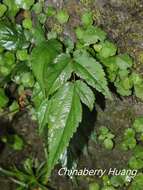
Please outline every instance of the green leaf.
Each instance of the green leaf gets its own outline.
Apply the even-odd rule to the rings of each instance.
[[[114,44],[109,41],[106,40],[105,42],[101,43],[102,48],[101,48],[99,52],[99,56],[103,58],[107,58],[116,54],[117,48]]]
[[[111,184],[115,187],[119,187],[120,185],[120,187],[124,185],[125,181],[125,176],[120,175],[118,176],[112,176],[111,179]]]
[[[0,108],[2,108],[6,106],[8,102],[8,99],[4,92],[4,90],[0,88]]]
[[[85,51],[83,49],[82,51],[78,50],[74,52],[74,59],[76,63],[74,64],[74,68],[77,75],[84,79],[89,85],[93,87],[97,90],[102,93],[107,97],[110,99],[112,99],[111,93],[110,92],[108,88],[108,83],[107,83],[104,71],[101,65]]]
[[[131,76],[132,77],[132,81],[134,85],[134,87],[135,95],[142,100],[143,100],[143,78],[138,74],[134,72],[133,72]]]
[[[95,182],[91,183],[89,185],[89,190],[99,190],[100,188],[99,184]]]
[[[8,8],[8,12],[7,12],[10,17],[14,17],[17,13],[19,10],[19,9],[18,5],[17,5],[15,0],[3,0],[3,2]]]
[[[4,17],[3,16],[7,10],[7,6],[3,5],[5,4],[0,3],[0,17]]]
[[[89,107],[90,111],[92,111],[94,106],[95,98],[95,96],[93,92],[87,85],[87,84],[79,80],[78,79],[75,83],[76,87],[77,94],[78,94],[82,102]]]
[[[22,150],[24,146],[24,142],[22,138],[17,135],[13,135],[12,137],[14,142],[11,144],[9,145],[15,150]]]
[[[89,26],[86,30],[82,28],[80,28],[80,27],[76,29],[76,32],[75,30],[78,39],[80,40],[86,45],[94,44],[98,42],[98,40],[100,41],[104,41],[106,38],[106,33],[104,31],[97,27],[93,26]]]
[[[9,23],[5,21],[1,22],[0,23],[0,46],[1,46],[8,50],[12,50],[19,49],[27,47],[27,45],[28,45],[26,41],[21,27],[19,26],[21,25],[15,25],[15,26],[10,23]]]
[[[36,82],[34,86],[32,96],[32,100],[34,103],[35,108],[38,109],[41,104],[42,100],[43,102],[44,96],[38,82]]]
[[[105,139],[103,143],[104,143],[104,147],[109,150],[112,150],[114,145],[113,141],[112,140],[107,138],[108,139]]]
[[[130,190],[142,190],[143,184],[143,174],[141,173],[139,173],[135,178],[131,185],[131,186]]]
[[[137,158],[133,156],[132,156],[129,161],[129,165],[131,169],[142,169],[143,167],[143,160],[139,158]]]
[[[143,82],[142,84],[136,85],[134,85],[135,95],[142,100],[143,100]]]
[[[54,61],[54,63],[49,66],[45,72],[47,77],[44,78],[44,82],[46,87],[46,91],[48,95],[52,94],[53,93],[65,83],[71,76],[73,70],[72,65],[72,61],[69,55],[67,54],[60,54]]]
[[[50,40],[50,41],[40,43],[37,47],[33,49],[30,60],[32,65],[32,69],[35,76],[40,85],[43,92],[45,95],[45,91],[46,87],[44,81],[46,77],[47,79],[47,70],[48,66],[52,63],[53,60],[58,54],[61,50],[61,45],[58,41],[54,40]]]
[[[39,125],[39,131],[42,135],[42,132],[44,132],[44,128],[46,125],[48,121],[47,119],[48,111],[49,100],[48,99],[44,99],[46,100],[43,100],[36,113],[37,113],[37,117]]]
[[[41,24],[37,21],[35,24],[35,26],[33,26],[32,31],[32,38],[33,36],[32,41],[34,41],[35,44],[38,45],[43,42],[45,42],[46,38],[45,40],[45,31]]]
[[[18,7],[24,9],[29,10],[27,9],[31,9],[29,8],[34,4],[34,0],[29,0],[31,1],[27,0],[16,0],[15,2]]]
[[[81,20],[83,25],[86,26],[92,25],[93,21],[92,14],[91,12],[85,12],[82,16]]]
[[[60,156],[64,151],[66,147],[67,147],[71,137],[72,137],[78,126],[81,121],[82,117],[82,109],[79,96],[77,94],[75,85],[72,83],[67,83],[62,87],[58,90],[58,91],[52,98],[50,103],[48,115],[49,133],[49,141],[48,139],[49,145],[48,166],[49,174],[50,176],[51,171],[58,160]]]
[[[60,10],[60,12],[59,10],[56,16],[56,17],[60,24],[63,24],[68,22],[69,16],[67,11],[65,10]]]
[[[112,62],[118,66],[120,68],[118,69],[124,70],[128,68],[131,68],[133,63],[133,61],[129,55],[127,54],[123,54],[115,56],[112,58]]]
[[[123,96],[127,96],[131,95],[132,92],[131,87],[132,89],[132,80],[131,82],[130,78],[126,77],[124,78],[119,79],[121,78],[117,78],[115,82],[114,83],[115,87],[116,85],[117,91],[118,93]]]
[[[136,118],[133,124],[133,127],[137,133],[143,133],[143,117],[139,117],[137,118]]]

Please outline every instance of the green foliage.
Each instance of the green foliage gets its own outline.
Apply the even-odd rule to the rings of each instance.
[[[8,146],[17,151],[22,150],[24,147],[24,143],[23,139],[19,136],[15,134],[12,135],[2,136],[1,140],[2,142],[7,144]]]
[[[8,9],[7,13],[10,18],[14,17],[17,13],[18,13],[19,9],[18,5],[17,5],[15,0],[3,0],[4,6],[5,4],[8,8]]]
[[[82,23],[84,26],[88,26],[92,25],[93,21],[92,14],[91,12],[86,12],[82,15],[81,19]]]
[[[91,183],[89,185],[89,190],[99,190],[100,188],[99,184],[95,182]]]
[[[95,98],[94,94],[90,88],[86,85],[87,84],[79,80],[77,80],[76,83],[76,89],[77,93],[81,99],[82,102],[86,105],[87,105],[91,112],[93,110],[94,102],[95,102]]]
[[[31,1],[27,0],[19,0],[15,1],[15,3],[18,7],[26,10],[30,9],[30,7],[34,4],[34,0],[29,0]]]
[[[31,57],[31,63],[33,72],[42,89],[44,94],[45,94],[46,89],[45,85],[45,81],[47,74],[47,68],[48,64],[51,64],[51,62],[58,54],[61,50],[61,46],[58,41],[55,40],[55,41],[52,40],[48,42],[43,42],[37,46],[37,47],[33,49]]]
[[[133,181],[131,185],[131,186],[130,190],[136,190],[134,189],[141,190],[142,190],[143,184],[143,174],[142,173],[138,173],[138,174]]]
[[[121,145],[123,150],[126,150],[135,148],[137,141],[136,143],[135,132],[132,128],[129,128],[125,130],[122,144]]]
[[[4,89],[0,88],[0,108],[1,108],[5,107],[8,102],[8,98],[5,94]]]
[[[24,19],[22,24],[25,29],[29,29],[29,31],[32,27],[32,20],[30,18],[26,18]]]
[[[142,146],[138,145],[134,148],[133,153],[133,154],[129,161],[129,164],[130,168],[135,169],[142,169],[143,167],[143,150]]]
[[[132,75],[132,80],[134,85],[135,95],[142,100],[143,100],[143,89],[142,91],[143,87],[143,78],[136,73],[133,72]]]
[[[115,190],[115,188],[111,186],[106,186],[101,189],[102,190]]]
[[[137,133],[142,133],[143,131],[143,117],[140,117],[136,118],[133,124],[133,127]]]
[[[74,69],[77,75],[84,79],[89,85],[96,89],[100,92],[104,94],[107,98],[112,99],[111,94],[108,88],[108,84],[106,80],[104,71],[101,64],[94,59],[87,51],[83,50],[78,50],[74,52],[74,59],[76,63],[74,65]]]
[[[91,112],[93,110],[96,98],[96,93],[100,93],[111,100],[113,98],[109,88],[109,84],[115,87],[118,94],[122,96],[127,96],[132,95],[133,91],[138,98],[143,99],[143,79],[139,74],[132,72],[133,61],[129,55],[125,54],[117,54],[118,50],[116,45],[111,42],[107,39],[107,34],[100,28],[93,25],[92,13],[86,11],[81,18],[81,26],[77,26],[75,33],[77,38],[76,42],[66,35],[62,24],[66,24],[70,18],[68,12],[64,10],[56,11],[53,7],[49,7],[44,6],[43,1],[25,0],[16,1],[12,0],[4,0],[0,7],[0,17],[2,17],[0,24],[0,79],[1,83],[0,94],[0,108],[4,109],[10,103],[9,110],[13,111],[19,108],[18,103],[14,101],[11,103],[5,94],[3,89],[11,82],[16,84],[17,92],[19,96],[26,95],[26,90],[30,90],[31,96],[28,101],[36,114],[39,127],[39,131],[42,137],[44,145],[46,149],[46,165],[36,166],[33,173],[33,162],[29,161],[26,164],[26,170],[22,171],[16,169],[13,173],[5,173],[17,178],[23,189],[37,187],[45,188],[45,183],[42,178],[49,177],[55,165],[57,164],[60,157],[68,146],[70,140],[76,131],[79,124],[82,120],[82,103],[86,105]],[[135,132],[142,134],[142,120],[137,119],[134,124],[132,129],[127,129],[124,134],[123,145],[124,149],[131,149],[135,147],[136,155],[135,153],[129,162],[130,167],[134,168],[142,168],[142,159],[137,150],[136,143]],[[111,150],[114,145],[113,139],[115,136],[105,127],[101,127],[98,139],[101,140],[106,149]],[[15,17],[20,10],[24,8],[24,17],[21,24],[17,24]],[[48,32],[46,22],[47,18],[55,21],[50,32]],[[16,143],[13,144],[14,148],[18,150],[22,147],[22,143],[19,138],[15,137]],[[105,183],[103,189],[113,189],[112,184]],[[119,181],[116,179],[112,180],[115,186],[120,186]],[[95,187],[99,190],[98,185],[92,184],[89,189]],[[46,171],[42,172],[45,166]],[[35,17],[32,16],[34,11]]]
[[[89,25],[87,29],[83,28],[85,27],[80,27],[76,28],[75,32],[76,32],[77,37],[81,42],[82,43],[87,46],[92,45],[90,44],[94,44],[98,42],[98,40],[100,41],[104,41],[106,38],[106,33],[104,31],[97,27],[91,25],[90,27]]]
[[[0,3],[0,17],[2,17],[5,13],[7,11],[7,7],[3,4]]]
[[[36,14],[40,14],[42,11],[42,3],[40,2],[38,2],[34,4],[32,8],[32,9]]]
[[[117,50],[117,48],[114,44],[109,41],[106,40],[106,41],[100,43],[95,46],[94,45],[95,52],[97,49],[98,55],[99,57],[105,59],[103,58],[107,58],[115,55]]]
[[[62,10],[58,11],[58,12],[56,16],[57,19],[60,24],[64,24],[68,22],[69,18],[68,12],[65,10]]]
[[[47,181],[47,167],[45,163],[39,163],[39,162],[36,158],[35,160],[33,159],[27,158],[23,164],[23,168],[21,169],[19,169],[15,167],[14,168],[10,170],[6,170],[0,167],[0,173],[6,176],[11,177],[9,178],[19,186],[17,187],[21,187],[21,190],[27,190],[31,189],[40,188],[43,190],[47,190],[48,189],[46,185]]]
[[[49,175],[57,161],[58,159],[61,154],[67,146],[71,137],[73,136],[73,134],[81,121],[82,115],[82,109],[79,96],[78,95],[76,91],[76,87],[73,83],[68,83],[59,89],[59,91],[51,98],[50,103],[48,111],[48,117],[49,133],[48,140],[49,146],[48,165]]]
[[[18,50],[16,53],[17,59],[21,61],[25,61],[28,60],[28,56],[29,58],[27,51],[28,50]]]
[[[100,126],[98,140],[102,142],[103,142],[105,148],[111,150],[113,147],[114,146],[113,139],[113,138],[116,136],[112,134],[107,127],[102,126],[101,128]]]
[[[25,48],[27,47],[27,43],[23,34],[23,33],[22,29],[20,25],[14,25],[5,20],[6,21],[1,21],[0,24],[0,46],[1,46],[8,50],[13,50],[18,49]]]
[[[115,187],[122,187],[124,185],[125,181],[125,176],[112,176],[110,180],[112,185]]]

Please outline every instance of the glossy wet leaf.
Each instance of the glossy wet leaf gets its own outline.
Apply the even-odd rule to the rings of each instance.
[[[104,71],[100,63],[98,62],[85,51],[84,50],[82,51],[76,51],[74,54],[74,59],[76,63],[74,64],[74,68],[77,75],[84,79],[89,85],[93,87],[98,91],[104,94],[106,97],[112,99],[111,94],[108,88],[108,84],[106,79]]]
[[[72,61],[69,55],[67,54],[61,54],[54,60],[54,64],[49,65],[49,67],[47,69],[45,76],[49,76],[44,78],[44,82],[46,87],[46,91],[48,95],[52,94],[53,93],[68,80],[71,76],[73,70],[72,67]]]
[[[31,60],[32,70],[36,78],[40,85],[43,92],[44,93],[45,93],[46,87],[44,81],[46,77],[47,79],[47,70],[48,66],[52,63],[53,60],[58,54],[61,50],[61,46],[59,42],[55,40],[50,40],[52,41],[46,41],[41,43],[33,49],[31,56]]]
[[[44,127],[46,127],[46,125],[48,122],[47,118],[48,116],[48,111],[49,101],[50,100],[46,99],[45,100],[44,99],[37,110],[37,112],[36,112],[39,125],[39,132],[42,134],[44,131]]]
[[[2,22],[1,20],[0,25],[0,46],[1,46],[8,50],[12,50],[19,49],[27,47],[28,43],[27,43],[23,33],[22,29],[19,25],[15,25],[15,26],[10,23],[6,21],[4,23],[4,21]]]
[[[75,84],[76,86],[76,90],[82,102],[89,107],[90,111],[92,111],[94,106],[95,98],[95,96],[93,92],[87,84],[82,81],[78,80],[77,80]]]
[[[49,142],[48,166],[49,174],[50,176],[51,171],[58,160],[60,156],[68,145],[71,137],[72,137],[78,126],[81,121],[82,115],[82,109],[79,96],[78,95],[76,91],[75,85],[71,83],[67,83],[62,87],[61,87],[57,93],[52,97],[50,104],[48,115],[49,133],[48,144]]]

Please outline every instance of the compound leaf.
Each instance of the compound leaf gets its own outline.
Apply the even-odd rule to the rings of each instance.
[[[49,151],[48,158],[48,172],[50,176],[51,171],[58,160],[60,156],[64,151],[66,147],[67,147],[71,137],[72,137],[78,126],[81,121],[82,117],[82,109],[79,96],[78,95],[76,91],[75,85],[72,83],[68,82],[60,88],[56,94],[54,95],[50,101],[49,109],[48,114],[48,120],[49,128],[48,141],[49,145],[48,150]]]

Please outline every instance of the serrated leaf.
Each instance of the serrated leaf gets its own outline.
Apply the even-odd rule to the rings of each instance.
[[[22,29],[19,25],[15,25],[15,26],[10,23],[6,21],[2,21],[4,22],[0,22],[0,46],[1,46],[8,50],[13,50],[17,49],[26,48],[28,44],[25,39]]]
[[[36,113],[37,113],[37,117],[39,125],[39,132],[42,134],[44,132],[44,128],[46,125],[48,121],[47,120],[48,111],[49,101],[50,100],[47,99],[43,100]]]
[[[99,56],[103,58],[107,58],[116,54],[117,48],[114,44],[109,41],[106,40],[106,41],[100,44],[102,47],[99,52]]]
[[[75,82],[76,88],[76,90],[82,102],[89,107],[90,111],[92,111],[94,106],[95,98],[95,96],[93,92],[87,85],[87,84],[82,81],[78,80]]]
[[[127,96],[131,95],[132,91],[131,89],[132,87],[132,82],[128,76],[127,77],[121,78],[117,78],[115,82],[114,83],[115,87],[116,85],[117,91],[118,93],[123,96]]]
[[[61,50],[61,44],[56,40],[48,40],[50,41],[43,42],[39,44],[36,48],[34,48],[32,52],[30,61],[32,66],[32,70],[37,80],[38,81],[43,92],[45,95],[45,90],[46,88],[44,82],[44,77],[47,78],[48,76],[46,75],[47,67],[51,64],[53,60],[58,54]]]
[[[74,64],[74,68],[77,75],[84,79],[89,85],[93,87],[97,90],[102,93],[107,97],[111,99],[112,99],[111,94],[108,88],[107,80],[106,80],[104,71],[101,65],[85,51],[83,50],[81,51],[77,50],[74,55],[74,59],[76,63]]]
[[[143,100],[143,82],[142,84],[136,85],[134,85],[135,95],[142,100]]]
[[[48,95],[49,95],[53,93],[68,80],[71,76],[73,70],[72,65],[72,61],[69,55],[67,54],[60,54],[54,61],[54,63],[47,68],[46,76],[49,76],[44,78],[44,82],[46,86],[46,91]]]
[[[82,28],[77,28],[76,30],[76,34],[78,39],[84,42],[85,45],[88,45],[97,43],[99,41],[104,41],[106,38],[106,33],[104,31],[97,27],[93,26],[89,26],[86,30]]]
[[[48,149],[49,153],[48,158],[48,174],[50,175],[51,171],[58,160],[60,156],[64,151],[66,147],[67,147],[71,137],[72,137],[78,126],[81,121],[82,117],[82,109],[79,96],[78,95],[76,91],[75,85],[72,83],[67,83],[62,87],[58,90],[58,91],[52,98],[50,104],[48,115],[49,133],[48,139],[49,145]]]

